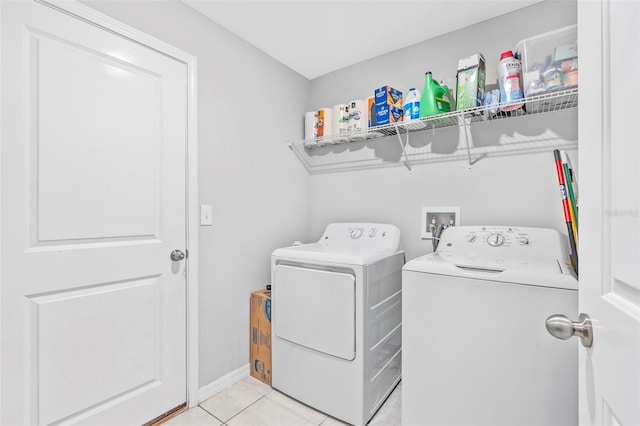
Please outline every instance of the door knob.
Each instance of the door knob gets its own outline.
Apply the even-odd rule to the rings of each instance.
[[[172,261],[180,261],[186,258],[185,254],[180,250],[176,249],[171,252],[170,257]]]
[[[559,339],[566,340],[573,336],[579,337],[583,346],[589,348],[592,346],[593,336],[591,320],[587,314],[581,313],[576,323],[566,316],[557,314],[548,317],[545,323],[547,331],[553,336]]]

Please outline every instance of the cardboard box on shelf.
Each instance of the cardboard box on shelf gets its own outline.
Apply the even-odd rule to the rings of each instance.
[[[388,105],[384,104],[382,105],[375,105],[375,125],[378,126],[392,123],[401,122],[403,121],[403,109],[398,107],[391,107]]]
[[[271,386],[271,298],[271,291],[264,289],[251,293],[250,301],[250,375],[255,378]]]
[[[463,58],[458,61],[457,81],[456,94],[457,92],[456,110],[463,110],[473,108],[482,105],[485,89],[485,60],[481,52],[473,55]]]
[[[372,96],[368,98],[367,99],[368,121],[368,127],[370,128],[376,126],[376,120],[375,113],[376,115],[375,102],[375,98],[376,97]]]
[[[403,93],[399,90],[387,85],[377,89],[374,91],[375,105],[387,105],[390,107],[397,107],[401,109],[403,105]]]

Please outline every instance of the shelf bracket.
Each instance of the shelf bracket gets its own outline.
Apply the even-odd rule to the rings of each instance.
[[[409,133],[411,133],[407,130],[405,143],[404,145],[401,136],[399,127],[396,123],[396,134],[398,138],[400,146],[401,147],[404,159],[405,166],[406,166],[410,174],[411,174],[412,171],[408,156],[405,149],[405,144],[406,144],[408,144],[409,140]]]
[[[472,163],[470,149],[470,145],[469,141],[470,137],[471,117],[467,118],[467,114],[462,113],[460,117],[462,124],[464,128],[465,141],[466,145],[468,161],[468,167],[470,171],[472,168]]]

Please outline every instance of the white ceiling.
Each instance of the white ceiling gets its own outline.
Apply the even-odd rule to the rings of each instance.
[[[543,0],[440,0],[386,1],[358,0],[336,1],[300,0],[272,1],[268,0],[181,0],[185,3],[307,78],[312,79],[333,71],[394,50],[404,47],[537,3]]]

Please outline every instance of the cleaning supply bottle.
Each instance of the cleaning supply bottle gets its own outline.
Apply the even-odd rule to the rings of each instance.
[[[502,53],[500,58],[500,62],[498,68],[498,76],[500,91],[500,103],[510,102],[511,104],[500,108],[503,111],[512,111],[522,107],[523,102],[515,102],[524,98],[522,88],[520,83],[521,79],[521,64],[519,60],[514,57],[513,52],[509,50]]]
[[[450,106],[450,110],[455,110],[455,96],[452,90],[447,86],[445,81],[441,79],[439,83],[440,85],[448,96]]]
[[[425,73],[425,83],[420,102],[420,117],[424,117],[451,111],[448,89],[439,85],[437,81],[434,81],[430,71]]]
[[[415,88],[410,88],[408,93],[404,101],[404,122],[419,119],[420,115],[420,105],[421,95],[419,91]]]

